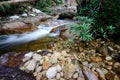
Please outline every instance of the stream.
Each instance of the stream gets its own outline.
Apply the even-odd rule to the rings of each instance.
[[[57,39],[60,33],[60,28],[61,28],[69,24],[69,22],[68,21],[58,20],[50,20],[46,21],[42,23],[37,26],[37,30],[35,30],[31,32],[27,32],[20,34],[14,34],[4,35],[0,35],[0,50],[1,52],[16,51],[18,48],[20,52],[20,50],[27,50],[29,46],[32,46],[36,49],[34,50],[40,49],[42,48],[44,43],[47,44],[51,42],[52,42]],[[40,47],[35,48],[34,45],[36,46],[36,45]],[[57,29],[53,31],[52,31],[53,29]],[[33,50],[32,48],[28,50]]]

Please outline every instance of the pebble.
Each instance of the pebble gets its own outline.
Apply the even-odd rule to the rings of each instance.
[[[46,75],[48,79],[51,79],[55,77],[57,72],[57,68],[55,67],[51,67],[46,71]]]
[[[30,52],[28,53],[27,53],[23,56],[26,58],[30,59],[32,56],[34,52]]]
[[[57,73],[56,75],[56,79],[59,80],[61,77],[60,73]]]
[[[76,70],[76,66],[71,63],[67,63],[69,64],[65,64],[64,68],[63,66],[64,78],[69,79],[71,78]]]
[[[42,56],[38,54],[34,53],[36,54],[33,54],[33,59],[37,61],[40,61],[42,58]]]
[[[120,63],[119,62],[117,62],[115,63],[114,64],[115,69],[116,67],[120,67]]]
[[[30,71],[34,71],[36,65],[36,61],[35,60],[31,60],[25,63],[26,67],[25,66],[26,70]]]
[[[112,57],[111,56],[107,56],[105,59],[108,61],[112,60]]]
[[[38,72],[40,72],[42,70],[42,66],[38,66],[40,67],[37,67],[35,71]]]
[[[78,78],[78,73],[76,73],[78,72],[74,73],[73,77],[74,79]]]
[[[52,64],[48,61],[43,61],[43,66],[42,64],[43,70],[44,70],[48,69]]]
[[[62,69],[63,68],[59,65],[57,65],[57,70],[59,73]]]
[[[84,71],[84,73],[86,76],[88,80],[98,80],[97,76],[92,72],[90,71]]]

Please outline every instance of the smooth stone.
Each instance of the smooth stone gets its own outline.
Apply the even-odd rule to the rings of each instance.
[[[43,61],[43,66],[42,64],[43,70],[44,70],[48,69],[52,64],[48,61]]]
[[[40,67],[37,67],[35,71],[38,72],[40,72],[42,70],[42,66],[38,66]]]
[[[34,53],[36,54],[33,54],[33,59],[37,61],[40,61],[42,58],[42,56],[38,54]]]
[[[73,77],[74,79],[78,78],[78,74],[79,75],[76,71],[76,73],[74,73]]]
[[[34,52],[28,52],[30,53],[26,53],[24,56],[25,58],[29,58],[30,59],[33,55]]]
[[[34,71],[36,65],[36,61],[35,60],[31,60],[25,63],[26,66],[25,69],[29,71]]]
[[[28,13],[24,13],[20,16],[25,17],[29,16],[26,14]]]
[[[103,71],[97,68],[96,69],[96,70],[99,74],[102,79],[105,80],[106,80],[105,77],[105,75]]]
[[[60,73],[57,73],[56,75],[56,79],[59,80],[61,77]]]
[[[13,20],[20,18],[18,15],[15,15],[13,16],[8,17]]]
[[[35,17],[37,15],[33,14],[29,14],[30,16]]]
[[[57,65],[57,70],[59,73],[62,69],[63,68],[59,65]]]
[[[107,56],[105,59],[108,61],[112,60],[112,57],[111,56]]]
[[[69,79],[72,77],[77,68],[75,64],[74,66],[72,63],[68,63],[64,65],[66,66],[63,67],[64,78]]]
[[[110,51],[114,51],[114,49],[112,47],[108,46],[108,48]]]
[[[42,77],[42,73],[38,73],[36,77],[36,80],[41,80]]]
[[[57,73],[57,68],[55,67],[51,67],[46,71],[46,75],[48,79],[51,79],[55,77]]]
[[[90,71],[84,71],[84,73],[88,80],[98,80],[97,76],[92,72]]]

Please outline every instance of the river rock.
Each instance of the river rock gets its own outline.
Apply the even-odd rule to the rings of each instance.
[[[96,68],[96,70],[99,74],[99,75],[103,80],[107,80],[105,78],[105,76],[104,72],[100,69]]]
[[[74,73],[73,77],[74,79],[78,78],[78,73],[76,73],[78,72]]]
[[[24,13],[20,16],[25,17],[29,16],[26,14],[28,13]]]
[[[50,67],[46,72],[46,74],[47,78],[51,79],[55,77],[57,72],[57,68],[55,67]]]
[[[52,64],[48,61],[44,61],[42,66],[44,70],[48,69]]]
[[[31,60],[25,63],[25,69],[28,71],[34,71],[36,65],[36,61],[35,60]]]
[[[33,53],[33,59],[37,61],[40,61],[42,57],[41,55],[35,53],[34,55]]]
[[[60,73],[57,73],[56,75],[56,79],[59,80],[61,76]]]
[[[35,71],[38,72],[40,72],[42,70],[42,66],[38,66],[40,67],[37,67]]]
[[[63,68],[64,78],[69,79],[72,77],[77,68],[76,69],[76,65],[74,65],[71,63],[66,63],[64,67]]]
[[[63,68],[59,65],[57,65],[57,70],[59,73],[62,69]]]
[[[30,59],[30,57],[31,59],[34,52],[30,52],[28,53],[27,53],[24,55],[25,59],[24,57],[23,62],[25,62],[25,61]]]
[[[112,57],[111,56],[107,56],[105,59],[108,61],[112,60]]]
[[[36,77],[36,80],[41,80],[42,77],[42,73],[38,73]]]
[[[92,72],[90,71],[84,71],[85,77],[86,75],[87,80],[98,80],[97,76]]]
[[[20,18],[18,15],[15,15],[13,16],[8,17],[13,20]]]

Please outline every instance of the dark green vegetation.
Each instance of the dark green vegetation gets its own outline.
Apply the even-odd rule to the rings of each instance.
[[[91,28],[89,29],[88,27],[89,30],[87,31],[91,33],[88,34],[90,34],[95,38],[101,37],[102,38],[111,37],[118,42],[120,41],[119,34],[120,36],[120,0],[83,0],[81,3],[81,0],[76,0],[78,4],[77,8],[78,12],[78,16],[85,16],[89,18],[87,19],[91,18],[93,19],[92,22],[92,27],[90,26]],[[74,27],[78,29],[75,30],[79,30],[80,26],[82,26],[80,23],[79,27]],[[80,31],[75,31],[78,32]],[[78,34],[77,32],[76,34]],[[81,36],[80,34],[79,36]]]
[[[11,5],[7,3],[7,4],[0,5],[0,16],[7,16],[15,14],[19,14],[23,13],[23,12],[27,7],[29,4],[21,4],[17,5],[19,4],[13,5]]]
[[[62,0],[35,0],[37,1],[26,3],[20,3],[19,5],[17,4],[8,4],[8,3],[0,5],[0,16],[7,16],[15,14],[20,14],[24,12],[25,10],[25,8],[26,10],[28,6],[33,6],[33,7],[41,10],[41,11],[50,13],[51,12],[49,8],[50,7],[55,6],[62,3]],[[6,0],[2,0],[4,1]]]

